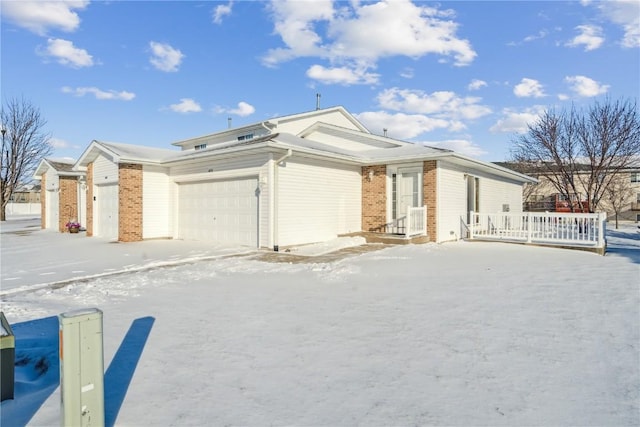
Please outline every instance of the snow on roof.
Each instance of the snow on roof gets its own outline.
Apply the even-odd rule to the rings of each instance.
[[[169,157],[171,157],[181,152],[176,150],[159,148],[137,145],[118,143],[94,141],[111,151],[120,158],[132,161],[143,161],[160,162]]]

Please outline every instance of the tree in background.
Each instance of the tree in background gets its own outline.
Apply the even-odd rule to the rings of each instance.
[[[625,208],[633,202],[634,192],[629,184],[629,175],[619,175],[613,180],[606,189],[604,199],[607,205],[613,210],[615,217],[615,228],[618,229],[618,218]]]
[[[0,155],[0,221],[6,221],[6,206],[16,188],[21,184],[30,179],[41,159],[51,154],[52,148],[49,142],[49,135],[43,132],[46,122],[42,117],[38,108],[24,99],[13,99],[7,101],[0,111],[0,116],[2,139],[2,151]]]
[[[560,194],[568,200],[575,200],[575,195],[584,194],[590,211],[595,213],[611,182],[640,156],[640,120],[637,109],[637,103],[626,100],[611,101],[607,99],[602,103],[597,102],[586,111],[580,111],[573,107],[568,111],[546,110],[534,124],[529,124],[527,133],[513,140],[511,153],[513,162],[527,165],[545,176]],[[580,210],[585,210],[580,197],[578,201]]]

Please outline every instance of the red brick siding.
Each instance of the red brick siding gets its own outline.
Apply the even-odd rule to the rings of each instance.
[[[434,160],[430,161],[425,161],[423,165],[423,202],[427,209],[427,233],[429,240],[434,242],[437,241],[437,161]]]
[[[377,165],[373,166],[366,166],[362,167],[362,227],[363,231],[384,231],[384,226],[387,221],[386,216],[386,165]]]
[[[78,194],[77,177],[63,177],[62,175],[59,179],[59,191],[58,195],[59,199],[59,231],[63,232],[67,231],[66,224],[71,221],[77,221],[78,215]]]
[[[93,236],[93,223],[94,203],[93,199],[94,195],[93,180],[94,182],[93,171],[93,163],[89,163],[87,166],[87,173],[86,177],[87,181],[87,193],[86,216],[86,234],[88,237]]]
[[[118,212],[119,241],[127,242],[142,241],[142,236],[143,217],[142,210],[143,197],[142,190],[142,165],[134,164],[119,164],[119,214]]]

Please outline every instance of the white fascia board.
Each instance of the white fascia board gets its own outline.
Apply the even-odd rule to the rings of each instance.
[[[517,180],[526,183],[539,183],[536,178],[505,168],[492,163],[482,161],[475,159],[453,152],[445,156],[441,156],[442,159],[451,161],[464,166],[465,165],[471,164],[480,169],[502,176]]]
[[[85,167],[96,159],[101,152],[109,155],[113,159],[114,163],[119,163],[120,161],[119,155],[106,147],[97,140],[93,140],[89,146],[87,147],[73,167],[74,170],[80,170],[81,167]]]

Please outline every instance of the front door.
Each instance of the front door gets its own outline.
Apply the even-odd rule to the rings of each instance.
[[[392,195],[393,201],[392,212],[394,228],[392,232],[401,234],[406,232],[406,216],[408,207],[418,207],[422,206],[422,172],[420,168],[399,168],[396,174],[392,175]]]

